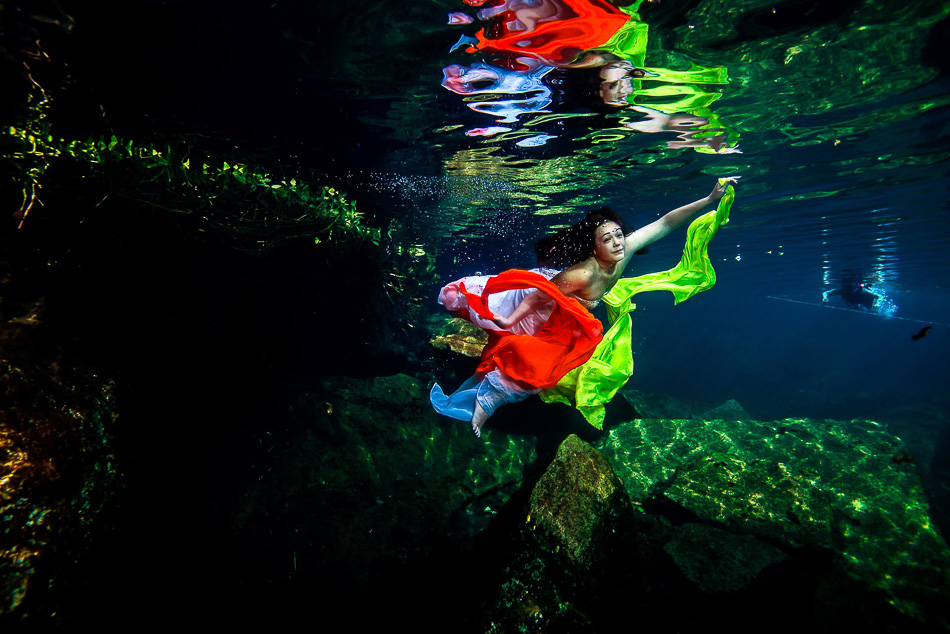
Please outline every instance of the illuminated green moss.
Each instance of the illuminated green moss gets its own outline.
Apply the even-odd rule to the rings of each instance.
[[[674,504],[702,521],[737,534],[753,535],[794,550],[801,547],[825,549],[834,554],[836,568],[871,588],[885,591],[893,605],[906,614],[920,618],[950,590],[950,549],[932,523],[927,499],[913,464],[905,460],[906,447],[881,424],[860,420],[848,422],[807,419],[787,419],[773,422],[709,420],[638,419],[613,428],[604,441],[603,450],[625,484],[632,501],[645,508]]]
[[[225,156],[204,147],[197,138],[185,136],[145,141],[120,137],[76,139],[56,138],[51,132],[48,116],[52,101],[38,86],[30,95],[23,121],[0,128],[0,152],[7,170],[22,187],[24,197],[19,211],[21,228],[43,204],[43,190],[80,187],[87,198],[98,197],[99,205],[111,199],[129,207],[141,207],[189,215],[207,230],[211,228],[242,249],[263,251],[287,240],[308,237],[319,243],[341,238],[364,239],[379,245],[382,237],[380,230],[365,226],[354,202],[332,187],[313,184],[313,180],[279,175],[242,157]]]

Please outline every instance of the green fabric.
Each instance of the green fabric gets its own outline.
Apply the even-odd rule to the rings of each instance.
[[[702,215],[690,224],[682,259],[674,269],[620,280],[603,299],[607,307],[610,326],[589,361],[565,375],[555,387],[542,391],[539,396],[546,402],[573,403],[593,427],[602,428],[604,417],[604,406],[628,380],[633,371],[632,340],[632,321],[629,313],[636,308],[630,299],[640,292],[666,290],[672,293],[677,304],[713,286],[717,276],[707,253],[708,245],[722,224],[726,224],[735,195],[734,188],[729,185],[716,210]],[[725,184],[725,179],[720,179],[720,183]]]

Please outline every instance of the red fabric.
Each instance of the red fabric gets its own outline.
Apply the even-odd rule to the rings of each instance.
[[[477,43],[466,50],[470,53],[480,50],[498,53],[532,54],[555,64],[571,63],[580,51],[602,47],[631,17],[603,0],[564,0],[565,4],[577,15],[541,23],[532,31],[523,31],[488,33],[483,29],[476,33]]]
[[[553,299],[556,305],[550,317],[535,335],[517,335],[507,331],[489,331],[489,341],[484,350],[476,372],[487,372],[497,368],[512,378],[542,389],[554,387],[566,373],[586,362],[602,339],[602,324],[575,299],[563,295],[556,285],[537,273],[520,270],[510,270],[490,278],[480,295],[467,292],[461,283],[460,289],[472,309],[483,318],[491,320],[494,316],[488,308],[488,296],[498,292],[526,288],[536,288]]]

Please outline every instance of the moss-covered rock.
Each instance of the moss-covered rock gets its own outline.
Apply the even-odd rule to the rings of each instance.
[[[531,493],[527,522],[531,530],[539,531],[555,550],[563,552],[573,565],[589,569],[607,554],[604,545],[615,531],[618,518],[629,512],[629,503],[622,483],[601,453],[574,435],[570,435],[559,447],[555,457]]]
[[[433,335],[430,342],[436,349],[448,349],[466,356],[476,358],[480,357],[482,351],[488,340],[488,333],[469,321],[458,318],[450,318],[440,321],[433,329]]]
[[[864,584],[868,591],[884,591],[888,601],[904,613],[921,620],[940,620],[946,609],[939,606],[950,593],[950,550],[930,521],[928,503],[914,466],[901,458],[907,455],[901,441],[876,422],[857,420],[849,422],[807,419],[787,419],[773,422],[640,419],[615,427],[603,439],[603,452],[614,465],[634,503],[646,509],[667,513],[676,508],[694,519],[731,532],[763,538],[791,553],[802,547],[823,549],[831,554],[837,569]]]
[[[486,612],[485,630],[490,632],[598,632],[594,619],[599,599],[608,594],[618,567],[622,569],[636,560],[630,553],[636,548],[635,520],[622,483],[601,453],[572,434],[559,446],[554,458],[532,489],[524,509],[506,509],[519,518],[511,524],[519,528],[514,536],[510,559],[499,576],[500,582]]]
[[[365,380],[344,378],[326,380],[321,389],[295,402],[286,437],[262,458],[260,480],[252,484],[231,512],[239,541],[249,543],[248,573],[274,579],[336,580],[342,583],[367,581],[386,567],[417,555],[426,556],[432,545],[464,540],[482,530],[522,480],[525,468],[534,458],[534,440],[486,430],[481,440],[474,437],[468,425],[439,418],[430,407],[423,384],[406,374]]]
[[[680,467],[663,493],[664,497],[689,510],[700,518],[737,532],[769,537],[794,547],[808,545],[824,547],[831,547],[831,511],[828,497],[814,486],[814,480],[789,470],[784,463],[760,459],[745,461],[725,453],[714,453],[688,462]]]

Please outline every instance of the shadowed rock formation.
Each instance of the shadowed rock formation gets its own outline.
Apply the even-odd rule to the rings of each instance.
[[[914,466],[899,459],[907,453],[901,441],[876,422],[857,420],[849,422],[807,419],[787,419],[773,422],[640,419],[615,427],[604,439],[603,450],[624,481],[632,502],[644,510],[766,540],[792,557],[818,552],[834,561],[833,571],[857,582],[867,593],[884,592],[887,602],[914,619],[945,618],[942,597],[950,595],[950,549],[931,521],[928,502]]]
[[[495,594],[486,611],[485,630],[496,632],[613,631],[634,613],[638,624],[691,632],[711,622],[748,631],[768,621],[789,630],[874,632],[946,627],[950,550],[930,521],[926,498],[912,465],[892,459],[905,451],[900,441],[875,422],[792,419],[771,422],[638,419],[614,427],[599,443],[601,452],[573,436],[566,438],[523,506],[506,506],[510,551],[494,579]]]
[[[17,621],[35,613],[39,622],[55,622],[70,592],[81,585],[92,561],[90,555],[108,533],[107,511],[112,507],[119,484],[109,429],[117,417],[112,382],[83,369],[72,367],[61,355],[46,331],[43,301],[22,307],[0,297],[0,506],[2,529],[0,536],[0,623]]]

